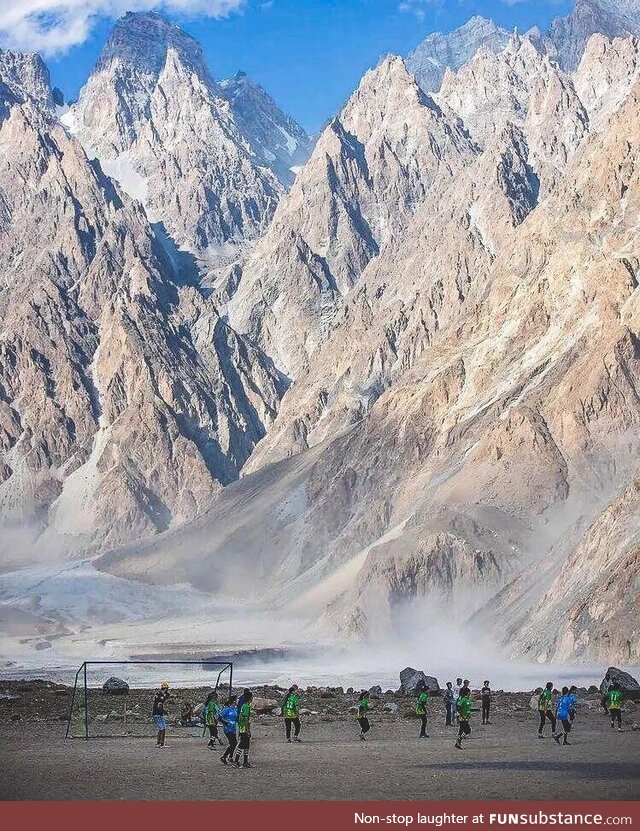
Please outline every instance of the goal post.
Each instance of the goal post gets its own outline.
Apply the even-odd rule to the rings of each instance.
[[[65,734],[65,738],[130,737],[153,736],[157,729],[152,718],[153,693],[165,679],[173,693],[169,705],[169,725],[176,728],[176,735],[189,736],[201,735],[204,725],[203,705],[209,692],[218,691],[224,696],[231,693],[233,682],[233,661],[204,660],[85,660],[76,671]],[[102,687],[110,677],[123,682],[121,691],[107,692]],[[194,718],[184,719],[180,707],[188,709],[187,704],[195,709]]]

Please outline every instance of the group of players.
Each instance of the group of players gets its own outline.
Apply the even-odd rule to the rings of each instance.
[[[203,708],[204,723],[209,735],[208,748],[213,749],[224,743],[218,732],[220,725],[228,745],[220,758],[222,764],[246,768],[252,767],[249,761],[253,693],[247,688],[240,696],[230,695],[221,707],[216,690],[209,694]],[[559,744],[570,745],[569,736],[575,718],[579,692],[575,685],[563,687],[560,697],[554,702],[554,682],[548,682],[539,695],[537,705],[540,719],[537,736],[544,739],[544,727],[549,721],[553,739]],[[455,685],[448,681],[443,696],[445,711],[445,726],[459,726],[454,748],[461,749],[463,740],[471,735],[471,714],[475,711],[469,681],[458,678]],[[279,708],[284,720],[286,741],[301,742],[300,700],[299,689],[294,683],[287,691]],[[165,705],[170,697],[169,684],[164,681],[154,696],[153,717],[157,727],[157,748],[164,748],[167,723]],[[600,703],[611,718],[611,728],[622,731],[621,715],[623,696],[619,683],[610,682]],[[357,737],[364,742],[371,727],[369,720],[370,694],[366,689],[360,694],[356,708],[360,731]],[[427,704],[430,697],[428,689],[422,687],[417,694],[415,711],[420,720],[419,738],[427,738]],[[490,724],[492,693],[488,679],[480,691],[482,707],[482,725]],[[562,726],[562,731],[557,730],[558,721]]]

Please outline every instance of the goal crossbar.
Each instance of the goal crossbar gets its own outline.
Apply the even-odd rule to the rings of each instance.
[[[220,684],[221,677],[227,670],[229,674],[229,692],[231,692],[233,683],[233,661],[207,660],[172,660],[166,659],[150,660],[106,660],[84,661],[77,670],[74,680],[72,696],[66,728],[65,738],[69,738],[76,699],[82,694],[83,698],[81,705],[83,711],[84,731],[84,738],[89,739],[88,690],[87,668],[91,666],[102,666],[157,665],[189,666],[198,668],[215,667],[220,667],[215,682],[215,690]],[[77,689],[80,685],[82,693]]]

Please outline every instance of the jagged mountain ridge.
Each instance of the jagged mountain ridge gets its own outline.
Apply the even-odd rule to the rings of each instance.
[[[539,49],[547,52],[565,71],[572,72],[577,68],[589,38],[594,34],[600,33],[610,38],[631,35],[640,35],[640,4],[635,0],[576,0],[574,7],[565,17],[558,17],[553,20],[548,31],[543,33],[537,27],[526,33]],[[476,15],[460,28],[446,34],[438,32],[428,35],[423,42],[407,56],[407,66],[425,91],[433,93],[439,91],[447,69],[455,71],[466,63],[482,48],[496,53],[505,48],[511,34],[490,20]]]
[[[483,146],[460,145],[464,167],[431,201],[428,194],[394,240],[368,260],[350,291],[340,298],[330,326],[299,371],[274,424],[249,461],[246,476],[224,493],[209,515],[162,539],[105,555],[100,566],[118,575],[163,582],[172,578],[158,562],[162,551],[183,579],[224,591],[221,574],[211,574],[210,563],[234,561],[230,582],[249,569],[262,593],[310,612],[318,629],[377,635],[393,626],[412,608],[435,611],[445,602],[448,615],[465,620],[526,570],[539,577],[539,564],[573,523],[574,545],[555,557],[569,569],[590,529],[637,467],[640,412],[638,253],[635,220],[640,192],[636,167],[640,88],[615,72],[622,53],[633,66],[637,41],[595,39],[573,80],[547,68],[548,95],[534,94],[520,128],[508,119],[501,130],[484,130]],[[575,619],[566,638],[550,621],[545,660],[604,653],[636,661],[637,630],[631,604],[634,576],[625,571],[616,597],[616,638],[611,638],[609,610],[595,606]],[[614,99],[618,104],[605,120],[586,130],[555,159],[556,173],[543,193],[531,187],[531,173],[542,159],[531,151],[526,118],[556,112],[558,129],[567,123],[591,127],[588,115]],[[507,609],[496,628],[529,651],[524,623]],[[596,551],[590,597],[610,581]],[[356,97],[348,106],[360,131],[371,116]],[[529,608],[552,586],[552,573],[528,595]],[[380,68],[380,80],[395,71],[410,90],[401,67],[388,62]],[[616,544],[625,556],[633,542],[631,524]],[[348,162],[323,150],[320,159],[332,159],[331,169],[348,169]],[[260,536],[244,516],[245,506],[260,519]],[[278,263],[280,289],[296,282]],[[308,210],[317,216],[317,170]],[[529,42],[521,42],[522,60],[534,58]],[[574,94],[577,87],[590,91],[587,106]],[[300,210],[303,195],[292,192],[290,204]],[[455,113],[440,111],[445,124],[455,124]],[[296,285],[298,304],[303,310],[309,303]],[[513,48],[501,60],[513,67]],[[485,77],[479,72],[474,81],[484,90]],[[364,89],[379,88],[371,77]]]
[[[265,234],[206,297],[182,280],[146,217],[56,125],[47,103],[4,83],[1,142],[18,148],[18,163],[3,182],[3,221],[11,233],[3,258],[3,361],[3,505],[28,510],[44,526],[117,549],[100,559],[100,567],[127,577],[169,583],[179,580],[218,592],[240,585],[247,596],[277,604],[286,599],[317,615],[318,626],[364,636],[394,627],[407,611],[446,602],[460,621],[527,574],[552,546],[571,514],[573,547],[556,554],[567,569],[587,558],[595,574],[590,596],[611,583],[588,528],[610,528],[605,510],[634,476],[638,417],[637,140],[637,39],[592,38],[575,74],[561,71],[526,38],[514,38],[498,56],[484,49],[433,97],[422,94],[399,59],[387,59],[366,77],[343,111],[328,127]],[[582,603],[568,635],[545,638],[546,658],[606,650],[608,616]],[[610,648],[627,659],[634,626],[625,622],[631,583],[627,571],[611,595],[619,637]],[[553,616],[566,603],[553,575],[523,593]],[[516,608],[505,608],[513,643],[530,652],[532,642]],[[42,257],[26,248],[23,237],[40,210],[44,214]],[[615,548],[628,571],[633,527],[626,520]],[[158,533],[158,538],[121,549],[122,539]],[[79,503],[91,522],[80,528],[72,511]],[[37,187],[22,192],[16,170]],[[222,579],[217,562],[232,563]]]

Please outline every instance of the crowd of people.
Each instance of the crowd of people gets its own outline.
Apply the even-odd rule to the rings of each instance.
[[[218,732],[221,726],[227,745],[220,759],[223,764],[246,768],[252,767],[249,761],[253,692],[246,687],[240,696],[230,695],[221,707],[216,690],[210,692],[202,709],[203,722],[209,737],[208,746],[211,750],[224,743]],[[578,690],[575,685],[563,687],[560,696],[556,698],[553,682],[549,681],[538,696],[537,707],[539,715],[538,738],[543,739],[545,724],[550,723],[552,738],[560,745],[570,745],[569,737],[576,715],[578,703]],[[443,695],[445,727],[458,727],[454,747],[460,750],[464,739],[472,735],[471,715],[479,710],[473,706],[473,697],[468,679],[457,678],[455,684],[447,682]],[[298,686],[294,684],[286,692],[280,704],[287,742],[301,742],[300,693]],[[622,730],[622,712],[623,694],[619,684],[609,678],[605,678],[605,688],[601,702],[603,708],[610,717],[612,729]],[[166,704],[170,698],[169,683],[163,682],[155,694],[152,714],[157,727],[157,747],[164,748],[167,725]],[[369,719],[370,703],[370,692],[365,690],[360,693],[356,707],[356,716],[360,731],[357,738],[365,742],[371,727]],[[419,739],[427,739],[427,705],[430,699],[430,691],[424,686],[416,691],[415,711],[420,720]],[[482,725],[491,725],[492,692],[489,680],[485,680],[477,698],[481,703]],[[197,720],[190,703],[183,705],[180,723],[188,726],[203,723]]]

